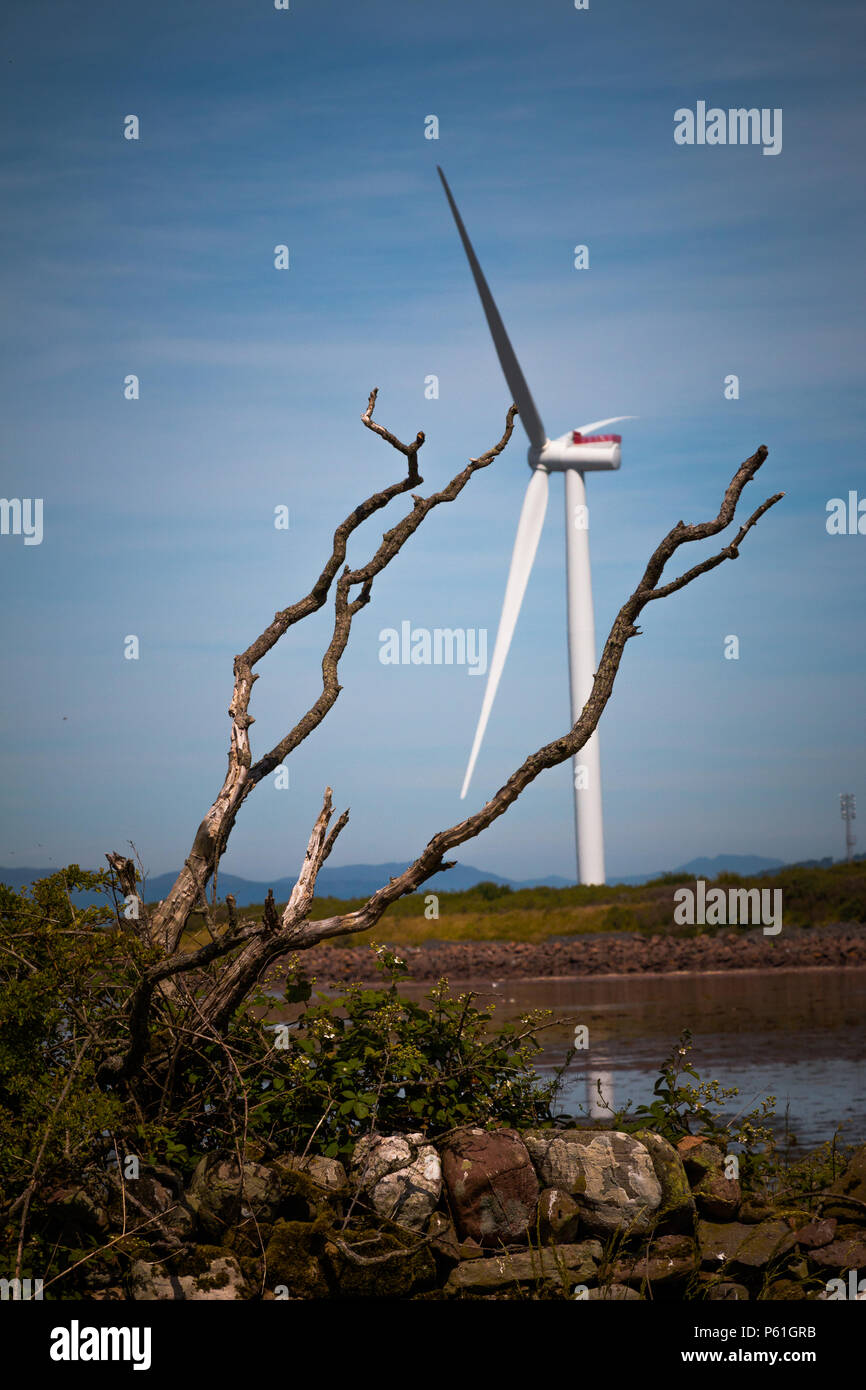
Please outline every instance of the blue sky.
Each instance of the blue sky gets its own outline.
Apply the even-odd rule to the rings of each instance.
[[[644,636],[630,644],[601,730],[608,873],[638,873],[725,851],[793,858],[842,852],[838,792],[863,790],[865,536],[828,536],[826,501],[866,487],[863,457],[863,8],[855,3],[602,3],[580,12],[564,0],[418,4],[319,2],[121,6],[95,1],[81,11],[59,3],[7,5],[2,60],[2,495],[45,499],[43,544],[0,536],[4,658],[0,864],[97,863],[132,839],[152,874],[178,866],[225,773],[232,658],[319,572],[335,524],[364,496],[400,476],[400,459],[359,424],[370,387],[379,386],[378,419],[407,439],[423,428],[425,492],[498,439],[509,398],[434,166],[443,164],[550,435],[606,415],[627,413],[621,472],[588,478],[598,646],[654,546],[674,522],[713,516],[736,465],[764,442],[771,454],[743,504],[785,491],[736,561],[645,613]],[[240,814],[224,869],[254,878],[279,877],[298,865],[326,783],[352,812],[335,863],[405,859],[490,795],[527,753],[568,728],[562,482],[554,477],[544,536],[469,797],[458,795],[485,684],[457,666],[382,666],[378,633],[391,626],[487,628],[491,650],[527,471],[524,438],[516,436],[505,455],[430,519],[376,586],[341,667],[343,691],[331,716],[290,761],[288,791],[263,783]],[[487,834],[463,847],[463,861],[518,878],[575,872],[569,768],[546,773]],[[293,632],[261,665],[252,709],[254,750],[269,748],[315,697],[328,611]],[[697,104],[783,109],[783,150],[674,145],[674,111]],[[384,529],[378,518],[356,534],[349,559],[361,563]],[[274,270],[273,247],[288,244],[292,268]],[[590,269],[573,269],[575,244],[590,246]],[[140,637],[140,660],[123,660],[125,635]],[[140,400],[123,399],[126,374],[140,376]],[[726,374],[740,376],[740,400],[723,398]],[[276,505],[290,507],[290,530],[273,529]],[[128,113],[142,123],[138,142],[122,138]],[[724,660],[724,638],[739,635],[740,660]],[[439,117],[439,140],[423,138],[427,115]],[[423,395],[428,374],[441,382],[437,401]]]

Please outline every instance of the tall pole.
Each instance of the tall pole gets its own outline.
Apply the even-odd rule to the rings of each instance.
[[[847,862],[851,864],[853,857],[853,849],[856,842],[852,824],[856,817],[856,800],[854,794],[840,794],[841,816],[845,822],[846,840],[846,852]]]
[[[591,586],[588,516],[584,475],[578,469],[568,468],[565,473],[566,538],[569,671],[572,724],[576,723],[590,693],[596,668],[595,630]],[[578,882],[582,884],[604,884],[605,878],[599,736],[595,733],[574,756],[572,765],[576,830]]]

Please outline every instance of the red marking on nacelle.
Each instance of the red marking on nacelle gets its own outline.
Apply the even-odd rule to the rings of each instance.
[[[610,442],[618,444],[622,442],[622,437],[618,434],[611,434],[587,436],[582,436],[579,431],[573,431],[572,440],[574,444],[581,444],[604,443]]]

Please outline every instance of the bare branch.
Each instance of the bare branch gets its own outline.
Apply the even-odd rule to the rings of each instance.
[[[416,467],[417,452],[425,441],[425,435],[423,431],[417,432],[416,439],[412,445],[406,445],[388,430],[373,420],[372,416],[378,393],[378,388],[374,388],[369,395],[367,410],[361,417],[363,423],[369,429],[408,457],[410,461],[410,470],[413,466],[413,459]],[[424,481],[419,478],[418,482]]]
[[[664,597],[684,587],[700,574],[705,573],[723,563],[725,559],[737,559],[739,554],[739,547],[748,531],[754,526],[763,514],[784,497],[784,493],[778,493],[765,500],[742,527],[732,542],[719,553],[695,566],[675,580],[661,587],[652,590],[645,596],[648,602]]]
[[[294,605],[276,614],[273,621],[234,663],[235,682],[229,712],[232,719],[228,767],[222,789],[200,825],[183,870],[168,895],[152,917],[151,932],[169,954],[176,949],[193,907],[201,898],[225,848],[239,809],[250,792],[317,728],[339,696],[338,666],[348,641],[354,616],[369,602],[374,577],[387,567],[433,507],[455,499],[475,472],[493,462],[510,440],[517,408],[512,406],[507,413],[505,430],[498,443],[459,472],[444,489],[426,499],[413,494],[413,508],[403,520],[386,533],[371,560],[358,570],[344,569],[335,589],[333,634],[322,661],[322,692],[308,711],[279,743],[253,765],[248,730],[254,721],[248,710],[254,681],[259,678],[252,668],[292,626],[322,607],[345,555],[349,536],[366,519],[402,493],[424,482],[418,473],[417,456],[425,437],[420,431],[412,444],[406,444],[371,418],[378,391],[373,390],[362,422],[408,459],[407,477],[364,500],[335,531],[332,553],[310,593]],[[352,600],[349,592],[360,584],[360,593]]]
[[[313,921],[286,907],[280,932],[264,942],[260,937],[250,940],[239,957],[229,965],[204,1004],[206,1014],[212,1009],[223,1023],[268,964],[289,950],[305,949],[327,938],[362,932],[375,925],[392,902],[416,890],[432,875],[452,866],[445,858],[447,853],[480,833],[509,808],[542,771],[560,764],[579,751],[591,736],[610,697],[627,641],[640,633],[635,621],[646,604],[662,593],[652,587],[679,546],[715,534],[731,522],[741,492],[768,454],[763,446],[739,468],[727,490],[718,516],[712,521],[689,527],[679,521],[654,551],[638,588],[621,608],[610,630],[586,705],[571,731],[531,754],[483,808],[461,822],[435,835],[411,865],[375,892],[360,910]],[[736,557],[738,545],[759,518],[784,495],[778,494],[764,502],[741,529],[731,546],[674,581],[673,588],[680,588],[725,559]]]
[[[326,834],[332,813],[332,791],[329,786],[325,791],[322,808],[311,833],[303,865],[283,913],[281,923],[282,927],[293,926],[299,917],[305,917],[312,903],[318,871],[324,861],[326,848],[332,844],[342,826],[338,825],[332,838]],[[346,812],[340,821],[345,824]]]
[[[784,495],[780,493],[766,500],[743,525],[732,543],[716,556],[701,563],[661,591],[653,588],[671,557],[681,545],[719,533],[733,518],[741,493],[768,455],[763,445],[737,471],[728,488],[716,519],[690,527],[679,521],[654,551],[640,584],[620,610],[608,635],[589,697],[572,731],[532,753],[479,812],[433,837],[425,849],[404,872],[378,890],[359,911],[304,924],[293,936],[292,946],[296,949],[330,937],[363,931],[376,924],[389,904],[414,890],[443,867],[445,854],[479,834],[503,814],[542,771],[560,764],[580,750],[592,735],[610,696],[627,641],[640,633],[634,621],[648,602],[680,588],[728,558],[737,558],[739,544],[758,519]]]
[[[575,755],[592,735],[611,694],[627,641],[641,632],[635,621],[648,603],[672,594],[728,559],[736,559],[745,536],[784,494],[769,497],[748,519],[729,545],[665,585],[659,583],[668,562],[682,545],[716,535],[732,521],[743,490],[768,456],[764,445],[740,465],[727,489],[716,518],[693,526],[678,522],[652,553],[638,587],[618,612],[607,638],[587,701],[573,729],[529,755],[488,802],[462,821],[436,834],[408,868],[377,890],[359,910],[316,921],[309,920],[319,871],[349,819],[345,810],[331,830],[332,792],[327,788],[297,881],[280,916],[270,891],[262,922],[240,926],[230,903],[228,931],[198,950],[177,954],[177,946],[191,910],[204,896],[205,885],[215,871],[239,809],[249,792],[319,725],[339,695],[338,669],[356,615],[370,600],[374,580],[391,562],[433,508],[456,499],[474,473],[493,462],[511,439],[517,407],[510,407],[501,439],[489,451],[468,463],[444,488],[425,498],[413,492],[411,510],[386,533],[368,562],[356,568],[344,567],[333,589],[334,615],[332,634],[322,661],[322,691],[316,700],[283,739],[253,764],[247,730],[253,722],[248,710],[256,663],[291,626],[323,605],[345,556],[348,537],[361,522],[400,493],[422,482],[417,470],[417,454],[425,439],[422,432],[407,444],[372,419],[377,393],[372,391],[362,423],[408,459],[407,477],[365,500],[336,530],[330,558],[308,596],[276,615],[272,624],[235,661],[235,685],[231,706],[232,730],[228,772],[221,792],[202,823],[186,865],[153,923],[161,930],[166,959],[147,970],[133,994],[129,1014],[129,1047],[125,1057],[111,1057],[100,1069],[100,1081],[131,1076],[145,1059],[152,994],[160,981],[204,967],[228,954],[238,952],[221,970],[202,999],[190,1003],[206,1026],[219,1032],[270,963],[291,950],[304,949],[326,938],[362,932],[376,924],[391,903],[414,891],[436,873],[453,866],[447,854],[485,829],[508,809],[541,773]]]

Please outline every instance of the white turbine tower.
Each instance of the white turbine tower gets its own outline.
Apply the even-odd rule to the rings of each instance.
[[[619,469],[621,461],[620,435],[591,435],[605,426],[634,416],[619,416],[593,422],[552,441],[548,438],[442,170],[438,170],[477,287],[503,372],[529,439],[528,461],[532,472],[520,516],[497,636],[481,711],[460,797],[466,796],[512,638],[540,538],[547,506],[549,472],[565,472],[569,671],[572,723],[576,723],[591,690],[596,667],[587,510],[584,472]],[[605,877],[600,762],[598,736],[594,734],[575,757],[573,769],[578,881],[585,884],[604,884]]]

